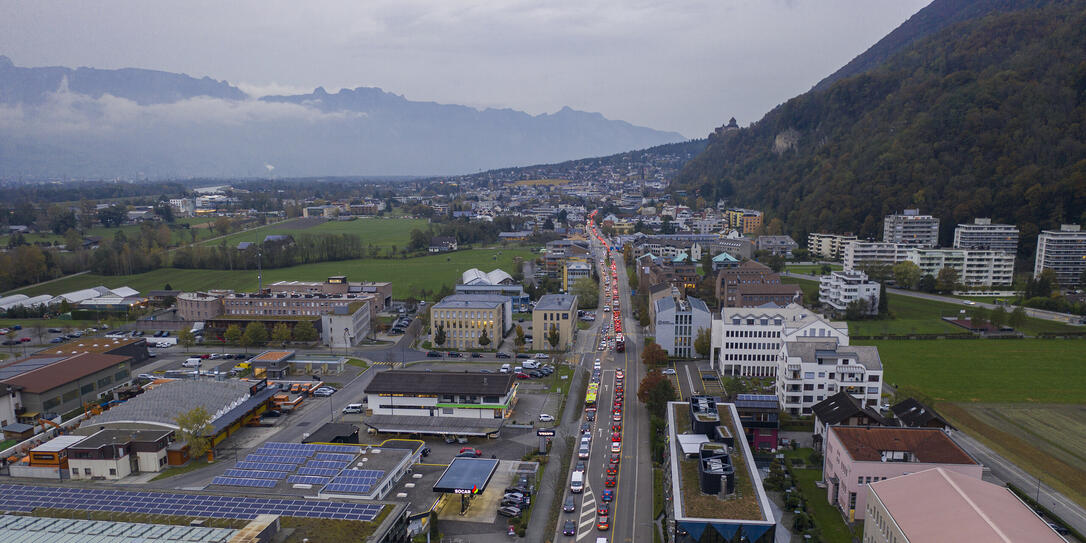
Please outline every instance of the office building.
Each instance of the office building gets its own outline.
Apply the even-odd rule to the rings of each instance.
[[[1015,225],[1001,224],[992,224],[991,218],[976,218],[972,224],[959,224],[955,230],[953,247],[960,249],[970,249],[1000,251],[1014,255],[1017,251],[1019,236],[1019,230]]]
[[[497,295],[458,294],[445,297],[430,308],[431,341],[434,348],[444,348],[460,350],[474,349],[495,350],[499,348],[505,333],[507,324],[511,319],[511,303],[508,297]],[[438,328],[444,329],[445,343],[436,343]],[[478,341],[485,336],[488,341],[484,340],[485,346]]]
[[[889,215],[884,218],[883,242],[888,243],[895,243],[904,245],[908,247],[938,247],[939,233],[939,219],[928,215],[921,215],[918,209],[906,209],[903,213]]]
[[[848,345],[849,339],[847,323],[827,321],[819,315],[797,304],[790,304],[783,307],[721,308],[721,320],[713,320],[711,366],[726,375],[750,377],[773,377],[777,375],[779,359],[784,342],[807,337],[836,340],[839,345]]]
[[[1062,288],[1084,287],[1081,281],[1086,268],[1086,231],[1082,231],[1080,225],[1074,224],[1061,225],[1060,230],[1043,230],[1038,238],[1034,272],[1034,278],[1039,277],[1042,271],[1047,268],[1055,272],[1058,283]]]
[[[577,312],[577,297],[573,295],[559,294],[549,294],[543,296],[537,301],[532,313],[533,333],[532,349],[540,351],[558,350],[562,351],[572,347],[576,332]],[[558,330],[558,345],[552,345],[549,340],[551,330]]]
[[[866,274],[860,271],[835,271],[830,274],[821,276],[819,280],[819,302],[834,309],[838,312],[844,312],[850,304],[859,300],[865,301],[867,305],[867,314],[873,315],[878,313],[880,293],[880,284],[869,280]]]
[[[694,347],[694,342],[701,330],[712,330],[712,314],[706,305],[702,300],[691,297],[684,299],[672,295],[656,300],[655,305],[653,328],[655,340],[671,357],[690,358],[699,356]]]

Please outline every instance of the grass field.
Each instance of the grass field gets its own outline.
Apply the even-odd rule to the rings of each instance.
[[[393,297],[406,298],[413,289],[437,291],[442,285],[453,286],[460,277],[463,271],[475,267],[488,271],[499,267],[512,273],[514,257],[533,258],[534,252],[522,249],[473,249],[444,254],[405,259],[362,259],[311,264],[286,268],[264,270],[264,284],[282,280],[320,281],[334,275],[346,275],[351,281],[389,281],[393,283]],[[122,276],[108,276],[85,274],[18,291],[30,295],[45,293],[55,294],[102,285],[113,288],[127,285],[142,292],[163,288],[167,283],[175,289],[186,290],[231,289],[242,291],[254,291],[258,284],[256,271],[198,270],[165,268],[145,273]]]
[[[811,275],[820,275],[822,264],[785,264],[785,271],[792,273]],[[836,271],[844,270],[842,264],[832,263],[830,265],[831,270]]]
[[[963,333],[965,330],[941,320],[942,316],[954,316],[967,307],[959,304],[925,299],[893,293],[889,293],[888,307],[893,319],[849,321],[850,335],[857,336],[936,334]],[[1063,323],[1029,317],[1020,330],[1028,336],[1044,332],[1083,332],[1086,328],[1071,326]],[[790,277],[784,277],[781,282],[800,285],[804,292],[805,296],[817,299],[818,283],[814,281]]]
[[[104,241],[112,240],[118,231],[123,232],[129,239],[140,232],[139,225],[126,225],[121,227],[107,228],[103,226],[96,226],[91,228],[84,233],[85,236],[98,236]],[[58,243],[63,243],[63,236],[53,234],[49,232],[25,234],[23,239],[32,244],[37,242]],[[178,228],[173,230],[173,244],[190,243],[192,239],[188,229]],[[176,220],[176,224],[183,224],[196,225],[214,221],[214,217],[201,217],[197,218],[180,218]],[[197,241],[215,236],[209,228],[193,228],[197,233]],[[3,241],[6,245],[6,237],[0,237]]]
[[[822,469],[792,469],[796,484],[800,489],[806,499],[807,508],[820,531],[822,540],[829,543],[848,543],[852,541],[852,535],[839,510],[834,507],[826,498],[826,490],[815,486],[816,482],[822,480]],[[857,524],[858,532],[862,533],[862,522]]]
[[[1081,505],[1086,506],[1086,405],[1022,404],[955,404],[938,404],[939,411],[958,427],[966,431],[1012,462]]]
[[[858,341],[854,343],[877,346],[885,371],[884,382],[911,391],[917,391],[936,401],[977,402],[1086,403],[1086,364],[1082,364],[1086,341],[1025,339],[1021,340],[897,340]]]
[[[426,230],[428,224],[425,219],[406,219],[360,218],[352,221],[327,221],[313,226],[305,227],[305,222],[298,222],[300,228],[292,228],[293,221],[281,224],[272,225],[230,235],[223,239],[208,243],[218,244],[225,240],[228,247],[244,241],[255,242],[261,241],[268,235],[331,234],[353,234],[361,237],[365,246],[371,244],[382,247],[390,247],[394,245],[400,248],[406,247],[410,240],[410,232],[414,229]]]

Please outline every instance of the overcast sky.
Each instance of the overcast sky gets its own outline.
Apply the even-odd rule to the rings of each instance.
[[[931,0],[498,0],[470,1],[447,0],[273,1],[266,0],[106,1],[0,0],[0,53],[22,66],[64,65],[104,68],[141,67],[228,80],[250,93],[307,92],[320,85],[332,93],[343,87],[373,86],[417,100],[522,110],[533,114],[552,113],[566,106],[692,137],[702,137],[733,115],[743,126],[757,120],[772,107],[804,91],[879,40]]]

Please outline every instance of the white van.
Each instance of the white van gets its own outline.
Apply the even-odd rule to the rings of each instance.
[[[574,472],[571,479],[570,490],[573,493],[581,493],[584,488],[584,472]]]
[[[341,413],[345,414],[362,413],[363,409],[363,405],[359,403],[354,403],[346,405],[343,409]]]
[[[539,363],[534,359],[526,359],[522,364],[523,368],[528,369],[539,369]]]
[[[202,359],[198,357],[191,357],[183,362],[183,367],[199,367],[202,363]]]
[[[500,371],[502,373],[509,373],[511,370],[511,365],[507,363],[501,366]]]

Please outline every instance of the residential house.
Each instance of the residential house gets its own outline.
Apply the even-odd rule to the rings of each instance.
[[[428,249],[430,253],[440,253],[453,251],[457,250],[457,242],[455,238],[450,236],[439,236],[432,238]]]
[[[880,300],[880,283],[869,281],[866,273],[859,271],[835,271],[830,274],[821,276],[819,280],[819,302],[841,313],[845,312],[852,303],[862,299],[866,304],[866,314],[871,315],[877,314]]]
[[[866,407],[878,408],[883,380],[883,368],[876,346],[841,346],[836,340],[816,337],[801,337],[793,341],[784,341],[777,372],[777,395],[785,411],[793,415],[809,415],[813,413],[813,405],[842,390],[853,395]]]

